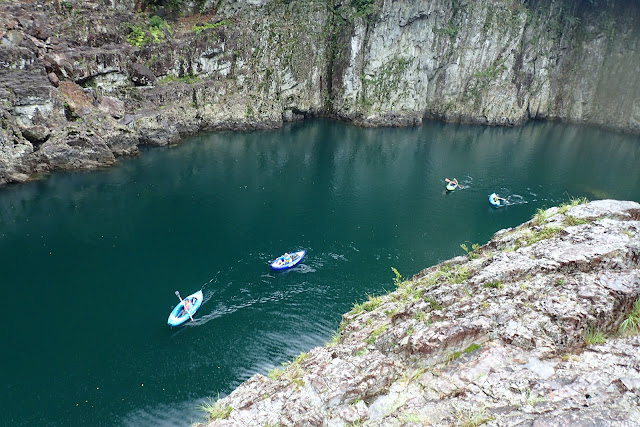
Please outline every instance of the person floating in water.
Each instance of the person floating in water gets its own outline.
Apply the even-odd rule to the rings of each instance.
[[[448,179],[450,178],[445,178],[445,180],[448,184],[447,183],[446,189],[449,191],[451,191],[457,188],[463,189],[461,188],[463,188],[458,182],[456,178],[455,178],[452,180]]]
[[[492,204],[496,205],[500,205],[502,203],[500,203],[501,201],[505,203],[508,201],[506,199],[501,197],[495,193],[492,193],[490,196],[490,200]]]

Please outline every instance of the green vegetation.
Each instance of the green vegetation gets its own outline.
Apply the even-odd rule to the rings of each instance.
[[[427,370],[426,368],[422,367],[423,368],[419,368],[411,375],[410,380],[414,381],[417,380],[424,375]]]
[[[128,24],[129,33],[126,37],[126,41],[132,46],[139,47],[152,43],[160,43],[165,39],[166,33],[170,35],[172,34],[171,29],[164,19],[156,15],[149,17],[146,25],[143,26],[139,25]]]
[[[483,407],[477,410],[469,409],[464,409],[456,408],[454,415],[456,421],[455,425],[461,427],[476,427],[486,423],[493,420],[493,417],[489,416],[486,412],[486,407]]]
[[[452,284],[456,284],[461,283],[468,279],[470,275],[466,266],[459,266],[455,271],[451,277],[450,281]]]
[[[222,20],[212,24],[212,23],[207,22],[194,24],[192,30],[195,34],[199,34],[204,31],[207,30],[217,28],[224,26],[230,25],[234,22],[230,19],[225,19],[227,20]]]
[[[282,366],[276,367],[268,371],[267,376],[269,379],[274,380],[278,379],[283,375],[285,368],[283,364]]]
[[[470,273],[465,265],[457,265],[453,266],[450,264],[441,264],[437,270],[420,279],[415,285],[422,285],[428,287],[433,286],[439,282],[443,283],[452,284],[462,283],[470,277]],[[414,296],[419,297],[421,296],[422,292],[421,290],[415,290]]]
[[[584,338],[586,345],[594,345],[604,343],[606,340],[605,336],[600,330],[596,329],[589,325],[585,329]]]
[[[395,275],[395,277],[393,280],[394,285],[398,288],[401,285],[402,281],[402,277],[396,268],[392,267],[391,268]]]
[[[539,226],[543,224],[550,216],[550,211],[551,210],[538,208],[536,211],[535,215],[532,217],[531,222],[533,226]]]
[[[485,288],[489,288],[502,289],[503,287],[503,285],[501,281],[497,280],[495,281],[490,282],[483,284],[484,289]]]
[[[375,6],[376,0],[352,0],[350,5],[356,9],[356,16],[367,16],[371,15],[376,11]]]
[[[558,227],[548,227],[533,234],[527,241],[529,245],[530,245],[541,240],[549,239],[562,230]]]
[[[431,322],[429,322],[429,317],[428,313],[421,310],[418,310],[413,316],[414,319],[421,322],[426,323],[427,325]]]
[[[626,335],[634,335],[640,333],[640,297],[634,303],[632,307],[631,311],[626,314],[625,319],[621,324],[619,330],[621,334]]]
[[[148,20],[148,24],[147,28],[156,43],[161,41],[165,37],[164,30],[165,30],[170,34],[172,34],[171,30],[169,26],[164,19],[156,15],[153,15]]]
[[[293,364],[299,365],[300,364],[309,357],[309,354],[305,352],[302,352],[296,357],[292,363]]]
[[[196,6],[196,10],[202,13],[206,4],[206,0],[143,0],[140,2],[142,10],[148,9],[152,10],[156,7],[162,6],[166,11],[176,15],[180,15],[182,10],[188,9],[193,6]],[[216,9],[220,7],[224,0],[217,0],[209,7]]]
[[[588,199],[584,197],[576,198],[571,197],[568,202],[564,203],[563,204],[559,206],[559,213],[564,214],[566,213],[569,208],[588,203]]]
[[[222,405],[217,401],[214,402],[210,397],[209,402],[202,403],[198,408],[202,411],[206,413],[206,417],[208,421],[227,419],[233,409],[231,406],[226,406]]]
[[[438,28],[434,29],[434,33],[448,36],[453,39],[456,35],[458,31],[458,27],[454,25],[449,25],[451,26],[440,28]]]
[[[73,7],[72,3],[70,1],[64,0],[59,2],[59,7],[60,5],[59,11],[62,13],[68,13],[72,11]]]
[[[526,390],[524,397],[525,397],[526,404],[530,406],[534,406],[538,403],[544,402],[546,399],[540,396],[536,396],[535,394],[532,394],[531,390]]]
[[[292,365],[290,369],[288,369],[286,378],[288,378],[291,382],[291,383],[295,385],[297,389],[304,386],[304,382],[301,378],[304,372],[302,368],[298,365]]]
[[[363,89],[361,104],[364,108],[368,108],[372,106],[374,102],[383,103],[392,103],[393,94],[397,94],[400,98],[408,96],[407,92],[409,89],[408,82],[403,77],[408,68],[416,58],[410,57],[404,57],[396,55],[377,69],[375,74],[369,75],[363,75],[361,78]]]
[[[427,368],[422,367],[415,370],[411,373],[410,372],[410,375],[408,370],[403,371],[400,381],[404,383],[410,383],[418,380],[427,372]]]
[[[506,69],[505,63],[507,59],[502,59],[493,64],[481,72],[475,73],[471,76],[475,78],[470,85],[469,90],[464,94],[463,99],[465,102],[475,98],[476,99],[488,88],[489,84],[497,80],[498,76]]]
[[[588,223],[588,221],[584,219],[578,218],[569,215],[565,215],[565,223],[569,226],[573,226],[580,225]]]
[[[199,78],[192,74],[185,74],[184,76],[178,77],[171,75],[164,76],[156,80],[156,84],[161,85],[173,83],[178,82],[189,84],[193,84],[198,82]]]
[[[476,243],[472,244],[472,248],[470,251],[464,242],[463,244],[460,244],[460,246],[465,252],[470,260],[478,258],[478,251],[480,247],[480,245]]]
[[[360,304],[355,303],[350,313],[356,315],[364,311],[368,312],[372,311],[381,305],[382,301],[382,296],[375,297],[368,294],[368,300]]]
[[[281,365],[270,370],[267,374],[267,378],[272,380],[287,379],[298,388],[303,386],[304,382],[301,378],[304,372],[300,364],[304,360],[308,357],[308,353],[302,353],[292,362],[286,362]]]
[[[448,278],[450,274],[451,268],[450,264],[442,264],[436,271],[428,275],[426,279],[422,279],[419,283],[424,284],[428,287],[430,287],[436,284],[440,278],[444,277]]]
[[[469,354],[478,349],[481,348],[481,345],[474,343],[473,343],[464,350],[463,349],[463,353]]]
[[[384,312],[387,317],[392,318],[403,308],[397,304],[395,307],[390,310],[389,309],[385,309]]]
[[[452,362],[461,356],[463,354],[458,351],[454,351],[454,352],[447,356],[447,357],[444,361],[444,363],[450,363]]]
[[[443,308],[438,302],[433,299],[429,297],[425,297],[424,299],[429,305],[431,310],[440,310]]]
[[[421,425],[424,424],[419,414],[411,413],[405,413],[403,417],[404,417],[404,422],[408,423]]]
[[[329,346],[334,346],[340,343],[341,338],[343,330],[344,330],[344,322],[341,322],[336,332],[333,333],[331,338],[329,342],[326,344]]]
[[[384,324],[385,325],[381,325],[375,329],[365,341],[366,343],[370,345],[374,344],[376,339],[388,328],[388,325]]]
[[[454,352],[448,356],[445,360],[446,363],[449,363],[457,359],[464,354],[469,354],[478,349],[481,348],[481,345],[474,343],[473,343],[461,352]]]
[[[497,64],[489,66],[488,68],[480,72],[472,74],[472,76],[485,81],[491,81],[495,79],[499,75],[502,70],[506,69],[506,66],[504,65],[505,59]]]

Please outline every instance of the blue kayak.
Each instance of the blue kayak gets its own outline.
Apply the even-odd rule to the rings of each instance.
[[[178,326],[190,319],[190,314],[192,317],[201,305],[203,300],[203,293],[201,289],[195,293],[184,298],[173,310],[169,316],[168,321],[168,325],[173,327]],[[188,313],[184,308],[184,304],[187,299],[190,303],[190,307]]]
[[[302,260],[305,255],[305,250],[301,250],[290,254],[287,253],[281,256],[274,260],[271,264],[271,269],[276,270],[283,270],[291,268],[298,264]]]
[[[499,197],[496,193],[493,193],[489,195],[489,203],[494,207],[499,207],[504,204],[502,202],[506,200],[504,199]]]

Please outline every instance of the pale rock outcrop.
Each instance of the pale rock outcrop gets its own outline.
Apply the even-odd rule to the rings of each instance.
[[[625,335],[620,325],[640,298],[640,203],[602,200],[580,205],[570,204],[540,212],[530,221],[518,227],[497,232],[487,244],[465,255],[428,268],[406,281],[397,283],[397,291],[370,299],[343,316],[337,338],[324,347],[313,349],[265,377],[258,373],[215,404],[220,417],[205,425],[216,426],[313,425],[317,426],[468,425],[516,425],[553,426],[576,425],[628,426],[640,424],[640,335]]]

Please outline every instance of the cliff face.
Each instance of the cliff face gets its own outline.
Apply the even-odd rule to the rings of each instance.
[[[337,114],[369,124],[417,123],[425,116],[452,121],[468,121],[487,124],[517,124],[530,119],[557,119],[601,125],[636,132],[640,130],[640,90],[637,84],[640,54],[637,48],[640,34],[638,4],[632,2],[544,1],[528,2],[493,0],[484,1],[446,0],[423,1],[397,0],[383,2],[369,18],[354,21],[346,47],[350,53],[343,55],[345,72],[340,75],[332,96]]]
[[[168,9],[140,10],[142,1],[0,1],[0,183],[23,181],[37,173],[60,169],[89,168],[112,164],[117,156],[135,154],[140,144],[168,145],[201,130],[270,128],[286,121],[325,114],[369,126],[418,124],[425,118],[493,124],[517,124],[530,119],[560,119],[640,133],[640,6],[637,2],[604,0],[483,0],[362,0],[344,1],[310,0],[235,0],[191,2],[203,13],[195,14],[183,9],[180,16]]]
[[[209,426],[311,425],[316,426],[364,425],[371,426],[408,425],[520,425],[549,426],[584,425],[638,425],[640,421],[640,313],[640,203],[603,200],[581,205],[571,204],[541,212],[530,221],[514,229],[500,230],[487,244],[468,253],[425,270],[406,281],[396,280],[397,290],[385,296],[372,297],[344,315],[336,337],[323,348],[315,348],[266,376],[256,374],[225,398],[211,404]]]

